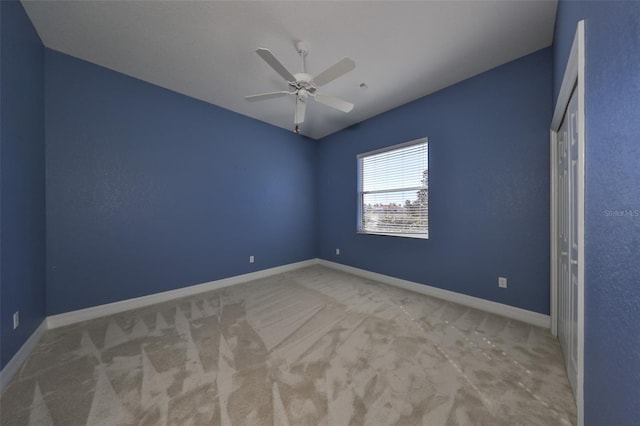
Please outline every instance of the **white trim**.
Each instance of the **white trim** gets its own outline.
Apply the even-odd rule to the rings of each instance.
[[[428,233],[403,233],[381,232],[359,231],[357,231],[356,234],[361,235],[374,235],[394,237],[412,238],[417,239],[428,239]]]
[[[4,391],[5,387],[11,380],[29,356],[41,338],[47,330],[47,322],[45,318],[25,342],[0,372],[0,392]]]
[[[555,131],[559,130],[561,124],[575,85],[579,75],[584,71],[584,67],[579,67],[580,58],[581,54],[578,50],[582,50],[582,60],[584,57],[584,48],[578,45],[584,43],[584,21],[579,21],[577,28],[563,78],[551,123],[551,130]],[[578,36],[580,32],[583,36]]]
[[[316,258],[263,270],[182,288],[97,306],[64,313],[47,317],[46,321],[48,329],[52,329],[130,310],[148,306],[239,284],[318,264],[334,269],[412,291],[507,317],[548,329],[550,325],[550,316],[499,303],[389,276],[321,259]]]
[[[585,38],[584,21],[579,21],[576,36],[578,47],[578,81],[577,85],[578,95],[578,141],[579,145],[578,156],[578,269],[578,351],[577,409],[578,426],[584,426],[584,324],[585,302],[585,205],[585,153],[586,149],[585,80]]]
[[[390,146],[384,147],[363,153],[357,154],[357,159],[359,160],[365,157],[385,152],[403,148],[413,145],[416,145],[424,143],[428,143],[428,137],[422,137],[420,138]]]
[[[46,331],[52,329],[155,304],[178,299],[184,297],[235,285],[318,264],[323,266],[342,271],[397,287],[500,315],[545,328],[549,327],[549,316],[518,308],[466,295],[405,280],[341,264],[321,259],[316,258],[303,261],[187,287],[69,312],[47,317],[31,335],[0,373],[0,393],[19,370]]]
[[[357,268],[342,264],[320,259],[317,264],[355,275],[429,296],[460,304],[487,312],[492,313],[548,329],[550,324],[550,316],[523,309],[455,292],[389,276]]]
[[[584,241],[585,233],[584,224],[585,212],[584,208],[585,194],[585,144],[586,140],[585,109],[585,20],[578,22],[574,39],[555,108],[551,126],[551,144],[553,149],[557,142],[556,137],[574,87],[577,92],[578,100],[577,124],[578,128],[578,186],[577,190],[578,240],[578,323],[577,372],[576,397],[578,426],[584,426],[584,313],[585,309],[584,290],[585,281],[584,276],[585,265],[584,248]],[[557,295],[557,281],[555,275],[551,281],[552,303],[554,302],[554,291]],[[557,324],[557,303],[551,307],[552,324]],[[552,256],[557,253],[557,240],[556,235],[552,232]],[[557,177],[553,173],[557,173],[554,163],[552,167],[552,184]],[[557,225],[552,215],[552,226],[551,230],[557,232]],[[552,198],[552,207],[557,206],[554,198]],[[556,195],[552,186],[552,197]],[[551,263],[558,261],[552,257]]]
[[[410,232],[399,225],[397,232],[389,232],[387,231],[379,232],[369,229],[365,229],[365,218],[364,199],[366,195],[377,194],[387,194],[401,192],[411,192],[425,188],[424,186],[401,187],[396,187],[378,190],[364,190],[364,173],[365,163],[369,158],[391,153],[411,147],[419,147],[415,150],[415,154],[423,153],[426,157],[426,171],[428,171],[429,165],[429,147],[428,136],[417,139],[359,154],[357,154],[357,167],[358,177],[357,181],[358,193],[358,202],[357,215],[358,219],[356,229],[357,233],[363,234],[396,236],[412,238],[428,239],[428,232],[414,233]],[[427,219],[428,226],[428,211],[423,212]],[[428,184],[426,188],[428,199]]]
[[[303,261],[222,279],[149,295],[101,305],[54,315],[47,317],[48,328],[52,329],[80,322],[160,303],[177,299],[250,281],[263,278],[317,264],[316,258]]]
[[[557,182],[558,178],[557,173],[558,162],[557,151],[557,132],[552,130],[550,133],[550,175],[550,231],[551,235],[550,242],[550,255],[551,257],[550,268],[550,330],[552,335],[556,338],[558,332],[557,327],[558,323],[557,316],[558,309],[557,300],[558,289],[557,276],[557,255],[558,251],[557,242],[558,223],[556,210],[558,205],[557,194]]]

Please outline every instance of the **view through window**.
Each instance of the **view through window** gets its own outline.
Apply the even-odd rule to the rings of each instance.
[[[417,140],[358,155],[359,179],[359,222],[358,231],[362,233],[391,235],[418,238],[428,238],[428,143],[426,137]]]

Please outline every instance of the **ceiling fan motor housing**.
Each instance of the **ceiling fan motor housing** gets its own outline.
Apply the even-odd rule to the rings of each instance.
[[[304,90],[310,94],[314,94],[317,90],[317,86],[313,82],[313,78],[310,74],[306,73],[294,73],[295,82],[289,82],[290,86],[297,91]]]
[[[303,89],[299,89],[297,93],[298,99],[304,102],[309,95],[309,93],[307,90]]]

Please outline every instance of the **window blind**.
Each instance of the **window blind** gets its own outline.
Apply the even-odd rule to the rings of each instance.
[[[360,205],[359,232],[386,234],[424,238],[428,238],[428,144],[426,138],[364,154],[358,156],[360,175],[359,185]]]

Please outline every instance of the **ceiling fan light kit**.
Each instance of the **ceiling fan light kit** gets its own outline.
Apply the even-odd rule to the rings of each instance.
[[[355,63],[351,58],[345,57],[319,74],[315,78],[306,72],[305,58],[309,51],[308,46],[299,40],[296,44],[296,48],[301,58],[301,72],[293,74],[277,59],[269,49],[259,47],[255,52],[288,83],[289,90],[264,93],[244,97],[249,101],[258,101],[292,95],[296,95],[296,105],[294,113],[294,132],[299,133],[299,125],[304,122],[306,109],[306,101],[310,97],[316,101],[323,104],[346,113],[350,112],[355,107],[352,103],[337,97],[318,92],[318,88],[342,76],[355,68]]]

